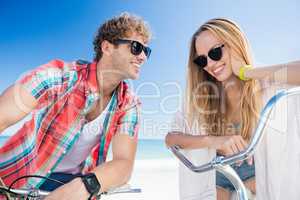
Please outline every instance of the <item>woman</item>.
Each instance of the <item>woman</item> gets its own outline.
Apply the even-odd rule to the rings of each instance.
[[[288,84],[299,85],[300,83],[296,76],[300,74],[300,62],[295,62],[282,65],[278,65],[256,68],[253,67],[253,61],[251,57],[249,44],[245,36],[237,24],[231,20],[220,18],[210,20],[204,24],[196,31],[192,37],[188,65],[187,86],[185,104],[182,112],[177,114],[171,130],[166,137],[166,142],[167,146],[177,145],[184,149],[188,149],[187,156],[192,160],[202,163],[207,163],[216,153],[224,156],[228,156],[240,152],[246,148],[256,124],[263,101],[267,90],[269,90],[272,83]],[[180,193],[181,199],[208,199],[208,197],[215,198],[213,193],[214,175],[210,171],[201,175],[188,172],[185,168],[181,166],[180,171]],[[254,163],[252,157],[246,161],[234,164],[233,167],[240,176],[245,185],[252,193],[256,193]],[[234,187],[220,174],[216,173],[217,197],[218,200],[229,199]],[[197,185],[194,190],[192,188],[192,183],[187,186],[182,182],[191,183],[193,179],[198,180],[199,184],[202,184],[203,192]]]

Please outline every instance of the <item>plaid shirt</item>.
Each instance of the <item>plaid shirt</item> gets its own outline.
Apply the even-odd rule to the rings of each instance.
[[[98,86],[96,75],[96,63],[89,64],[85,61],[79,61],[71,63],[66,63],[60,60],[54,60],[46,64],[41,66],[21,78],[18,82],[24,86],[38,101],[38,106],[32,113],[32,119],[24,124],[22,128],[7,141],[0,149],[0,176],[6,185],[11,184],[15,179],[25,175],[37,175],[48,176],[68,152],[79,137],[85,123],[85,116],[89,111],[95,102],[99,99]],[[86,173],[105,161],[110,143],[113,136],[118,133],[125,133],[136,139],[138,132],[140,103],[136,96],[131,93],[126,82],[121,82],[112,97],[108,113],[105,118],[103,126],[103,130],[100,141],[92,150],[82,166],[82,173]],[[43,183],[43,179],[30,178],[28,179],[22,179],[15,184],[14,187],[32,186],[37,187]]]

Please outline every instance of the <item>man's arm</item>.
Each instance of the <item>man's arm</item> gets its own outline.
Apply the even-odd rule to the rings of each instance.
[[[93,171],[96,175],[101,185],[101,189],[100,192],[106,191],[109,189],[125,184],[129,179],[131,175],[133,167],[136,149],[137,145],[137,141],[131,137],[125,134],[118,134],[114,136],[112,143],[113,160],[102,164],[94,169]],[[88,199],[89,195],[81,179],[77,178],[72,181],[60,187],[53,192],[48,196],[47,196],[46,200],[54,200],[59,199],[63,200],[72,199]]]
[[[16,84],[8,88],[1,94],[0,99],[0,134],[8,127],[16,123],[22,119],[34,109],[37,105],[37,101],[23,86],[19,84]]]
[[[117,131],[112,140],[112,149],[113,159],[100,165],[96,167],[93,171],[97,177],[101,185],[101,189],[100,192],[106,191],[112,188],[120,186],[126,183],[129,179],[132,173],[136,150],[137,146],[137,137],[140,120],[140,110],[139,105],[133,105],[130,109],[126,110],[125,115],[119,121],[117,125]],[[89,196],[89,194],[85,188],[84,184],[80,178],[76,178],[68,183],[60,187],[51,193],[45,200],[59,199],[63,200],[72,199],[87,199]]]
[[[137,141],[133,138],[125,134],[119,134],[114,136],[112,143],[113,160],[105,163],[97,167],[94,171],[101,185],[101,191],[106,191],[111,188],[123,185],[129,181],[133,168],[136,150],[137,145]]]

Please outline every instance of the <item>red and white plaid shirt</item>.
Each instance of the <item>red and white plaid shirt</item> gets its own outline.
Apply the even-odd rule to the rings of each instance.
[[[32,119],[24,124],[22,128],[15,133],[0,149],[0,176],[6,185],[10,184],[16,179],[25,175],[37,175],[48,176],[55,168],[79,137],[85,123],[85,115],[99,97],[98,91],[98,84],[96,76],[96,62],[89,64],[84,61],[80,61],[69,63],[59,60],[54,60],[37,68],[20,79],[18,83],[22,84],[38,101],[38,106],[32,113]],[[99,142],[92,150],[85,161],[82,169],[82,173],[86,173],[105,161],[111,139],[116,134],[120,133],[129,135],[135,139],[137,139],[139,123],[140,103],[138,99],[129,89],[127,84],[123,80],[115,91],[110,104],[109,111],[104,120],[102,136]],[[15,184],[14,187],[30,186],[37,187],[43,183],[43,179],[28,178],[30,179],[22,179]]]

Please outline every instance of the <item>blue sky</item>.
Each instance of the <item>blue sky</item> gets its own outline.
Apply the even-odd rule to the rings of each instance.
[[[228,0],[224,1],[216,0],[197,0],[189,1],[153,0],[149,1],[127,0],[110,0],[92,1],[66,0],[56,1],[52,0],[36,1],[32,0],[22,1],[13,0],[9,1],[0,0],[0,51],[1,67],[0,92],[10,85],[23,73],[52,59],[59,58],[68,61],[72,61],[79,58],[91,60],[93,56],[92,40],[99,25],[105,20],[122,12],[127,11],[141,16],[150,24],[154,37],[150,45],[153,51],[150,59],[143,67],[140,78],[133,83],[133,87],[142,98],[143,104],[143,123],[141,137],[163,137],[167,130],[166,124],[180,105],[179,96],[183,94],[187,59],[189,43],[191,36],[198,27],[208,19],[216,17],[225,17],[235,20],[242,28],[248,37],[253,51],[255,60],[258,65],[279,63],[300,59],[300,28],[299,24],[300,14],[300,2],[296,0],[283,1],[264,1],[256,0],[248,1]]]

